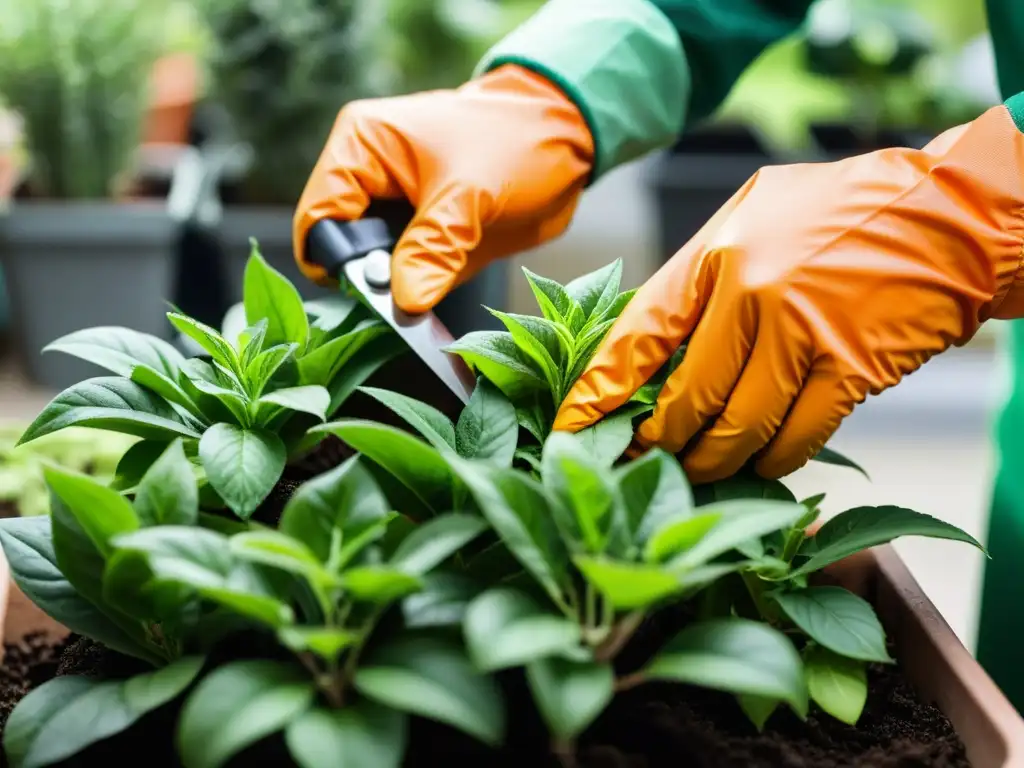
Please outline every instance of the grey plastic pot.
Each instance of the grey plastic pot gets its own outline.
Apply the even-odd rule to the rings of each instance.
[[[150,148],[141,159],[140,171],[148,177],[172,176],[171,193],[167,201],[16,201],[0,220],[0,260],[10,301],[12,337],[31,380],[50,389],[62,389],[86,378],[102,374],[101,368],[62,354],[40,352],[48,343],[72,331],[97,326],[122,326],[170,339],[170,328],[165,316],[173,288],[175,245],[179,219],[175,209],[186,207],[175,202],[177,178],[188,148]]]

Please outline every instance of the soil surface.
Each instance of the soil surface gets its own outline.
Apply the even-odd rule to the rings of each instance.
[[[870,696],[859,726],[850,727],[815,711],[804,724],[787,710],[777,711],[761,735],[748,723],[730,696],[687,686],[662,684],[642,686],[623,694],[581,739],[574,768],[797,768],[960,768],[969,767],[964,748],[948,720],[936,708],[920,701],[897,667],[877,665],[869,670]],[[525,700],[527,694],[520,675],[508,672],[503,679],[511,715],[508,729],[516,741],[498,753],[447,727],[421,719],[413,722],[407,768],[426,768],[461,760],[497,768],[559,768],[560,763],[548,753],[544,730]],[[61,673],[120,677],[133,673],[138,663],[75,636],[55,647],[33,637],[21,646],[6,646],[5,664],[0,671],[0,728],[15,705],[30,689]],[[125,733],[99,743],[61,766],[112,765],[144,755],[147,768],[177,767],[173,744],[173,725],[179,704],[175,702],[147,716]],[[230,766],[290,765],[279,736],[254,745],[231,761]]]

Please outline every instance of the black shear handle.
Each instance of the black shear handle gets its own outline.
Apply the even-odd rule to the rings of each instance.
[[[412,217],[413,210],[407,201],[375,201],[368,212],[369,216],[348,222],[325,219],[318,222],[309,229],[306,244],[306,257],[308,261],[321,267],[333,278],[341,278],[344,264],[364,257],[374,250],[392,251],[400,235],[405,229]]]

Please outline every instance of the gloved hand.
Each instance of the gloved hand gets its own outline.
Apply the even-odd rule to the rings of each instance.
[[[537,74],[514,65],[504,65],[454,90],[433,91],[400,97],[353,102],[342,109],[301,198],[294,219],[293,250],[305,274],[318,283],[328,282],[322,268],[304,261],[306,235],[311,226],[323,218],[346,220],[359,218],[373,199],[407,198],[415,207],[415,216],[393,251],[392,290],[396,302],[404,311],[416,313],[431,309],[449,292],[493,260],[534,247],[565,231],[593,165],[594,147],[588,127],[576,106],[556,87]]]
[[[732,475],[754,457],[759,474],[775,479],[800,467],[824,445],[845,416],[869,394],[884,391],[947,346],[967,342],[986,318],[1024,316],[1024,138],[1005,106],[998,106],[968,124],[946,131],[922,150],[889,149],[838,162],[763,168],[635,295],[560,408],[555,428],[576,431],[621,405],[688,339],[684,360],[664,386],[653,415],[638,427],[637,443],[683,453],[683,465],[693,482],[708,482]]]

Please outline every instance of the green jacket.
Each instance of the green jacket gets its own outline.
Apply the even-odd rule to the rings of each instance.
[[[479,64],[478,73],[514,62],[539,72],[560,85],[581,109],[596,142],[596,177],[618,165],[673,142],[688,124],[711,113],[723,100],[740,74],[767,46],[798,29],[814,0],[549,0],[534,16],[494,47]],[[1004,98],[1024,90],[1024,49],[1018,44],[1024,35],[1024,0],[986,0],[995,47],[1000,84]]]

